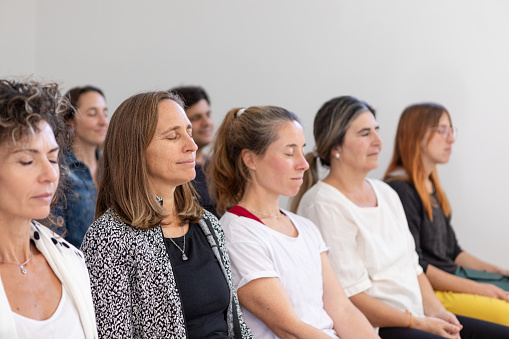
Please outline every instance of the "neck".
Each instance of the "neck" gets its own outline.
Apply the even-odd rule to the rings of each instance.
[[[18,263],[22,263],[30,257],[30,234],[31,220],[16,220],[0,217],[0,234],[2,235],[0,238],[0,260]]]
[[[242,198],[239,202],[239,204],[250,209],[252,209],[267,215],[277,216],[280,215],[279,199],[279,195],[269,194],[257,188],[250,184],[249,183]]]
[[[426,161],[426,159],[422,159],[423,166],[424,172],[424,180],[425,186],[429,194],[433,192],[433,185],[430,178],[435,168],[436,164],[429,162],[431,161]]]
[[[206,159],[205,156],[204,152],[202,147],[200,147],[196,152],[196,156],[195,161],[197,165],[203,165]]]
[[[362,190],[365,186],[367,173],[360,172],[357,170],[345,167],[338,164],[333,163],[331,166],[330,171],[328,175],[323,181],[333,186],[337,187],[340,191],[344,191],[349,192]]]
[[[73,143],[72,150],[77,159],[85,164],[89,169],[97,166],[97,162],[96,153],[97,146],[82,142],[79,138],[76,138]]]

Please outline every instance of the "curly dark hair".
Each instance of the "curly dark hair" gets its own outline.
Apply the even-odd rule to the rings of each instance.
[[[69,110],[70,105],[69,100],[62,96],[56,83],[44,84],[31,80],[23,82],[11,80],[0,80],[0,144],[3,145],[7,143],[13,144],[26,138],[29,138],[40,130],[38,126],[40,121],[44,121],[48,123],[55,135],[56,140],[61,150],[66,149],[70,139],[67,127],[63,119],[63,114]],[[63,153],[59,152],[58,160],[60,168],[60,175],[59,186],[52,202],[52,206],[56,205],[63,197],[63,191],[60,185],[65,181],[66,170]],[[62,221],[50,214],[47,218],[41,221],[48,226],[62,226]]]

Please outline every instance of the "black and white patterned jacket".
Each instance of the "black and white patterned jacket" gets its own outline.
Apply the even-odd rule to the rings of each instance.
[[[142,230],[131,227],[120,220],[114,211],[110,209],[91,225],[80,248],[85,255],[90,277],[99,338],[186,338],[186,328],[180,296],[176,284],[168,254],[164,243],[162,229],[159,227],[148,230]],[[252,338],[252,334],[242,319],[230,269],[230,262],[226,249],[223,231],[217,219],[210,213],[206,211],[199,223],[210,244],[213,251],[221,265],[230,289],[230,303],[227,313],[228,332],[229,338]]]

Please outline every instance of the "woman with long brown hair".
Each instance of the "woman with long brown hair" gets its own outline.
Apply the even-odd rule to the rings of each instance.
[[[458,317],[446,310],[435,295],[426,276],[419,265],[414,243],[398,195],[386,184],[379,180],[367,178],[368,173],[378,167],[378,159],[382,146],[378,124],[375,118],[375,110],[365,102],[350,96],[342,96],[330,100],[321,107],[314,120],[314,133],[316,144],[316,153],[307,154],[316,171],[307,171],[310,183],[315,183],[296,203],[298,207],[297,213],[314,221],[320,229],[327,244],[331,249],[331,263],[349,298],[366,316],[374,326],[379,327],[379,335],[383,338],[460,338],[476,338],[480,337],[501,338],[509,337],[509,328],[500,325],[466,317]],[[318,161],[330,168],[328,175],[321,181],[316,176]]]
[[[509,298],[507,290],[509,289],[509,271],[483,261],[462,249],[459,245],[454,231],[451,225],[451,206],[440,183],[436,165],[448,163],[452,150],[452,146],[456,139],[457,129],[452,123],[450,115],[446,108],[436,103],[422,103],[408,106],[401,115],[396,136],[393,156],[386,173],[386,181],[399,195],[415,242],[420,264],[424,270],[437,295],[447,309],[454,313],[509,325]]]
[[[199,205],[189,181],[195,177],[195,154],[197,147],[192,138],[192,126],[184,111],[179,96],[168,92],[149,92],[135,95],[123,102],[113,115],[104,145],[102,178],[99,187],[96,215],[98,219],[90,226],[82,245],[90,274],[99,335],[102,338],[120,337],[129,338],[252,338],[242,319],[232,280],[228,255],[224,243],[224,235],[218,220]]]

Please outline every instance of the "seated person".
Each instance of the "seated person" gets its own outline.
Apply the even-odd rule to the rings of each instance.
[[[463,250],[459,245],[451,225],[451,207],[439,181],[436,165],[448,163],[457,131],[452,125],[449,113],[443,106],[432,103],[424,103],[408,106],[401,116],[397,132],[393,157],[386,174],[386,182],[399,194],[415,243],[420,263],[437,295],[447,309],[455,313],[509,325],[509,300],[508,296],[509,282],[509,271],[483,261]]]
[[[233,109],[228,112],[217,133],[210,170],[212,185],[220,213],[224,213],[227,207],[234,206],[221,218],[231,259],[234,278],[246,322],[257,339],[276,338],[377,338],[373,328],[362,314],[347,298],[328,261],[328,251],[315,225],[308,220],[279,208],[280,195],[291,196],[297,193],[308,165],[302,153],[305,143],[303,129],[294,114],[282,108],[270,106],[256,106],[245,109]]]
[[[68,91],[66,95],[72,106],[64,116],[66,123],[73,129],[73,138],[72,143],[68,149],[64,150],[64,154],[68,169],[64,189],[65,198],[61,204],[56,207],[55,214],[63,217],[64,221],[66,239],[75,246],[79,247],[88,228],[94,220],[99,172],[99,148],[105,138],[109,124],[108,111],[104,95],[100,89],[90,86],[76,87]]]
[[[217,219],[198,204],[189,183],[195,176],[195,154],[197,147],[192,138],[192,126],[184,111],[179,97],[173,93],[162,91],[137,94],[124,101],[114,113],[104,146],[102,174],[99,188],[96,214],[99,218],[89,227],[81,247],[89,270],[99,334],[100,338],[216,338],[253,338],[242,319],[233,282],[222,229]]]
[[[388,185],[378,180],[367,179],[367,174],[378,167],[378,158],[382,145],[373,108],[364,102],[349,96],[342,96],[326,102],[317,113],[314,123],[314,133],[316,144],[316,157],[331,170],[325,179],[317,181],[317,166],[314,152],[307,155],[312,169],[307,172],[304,187],[299,194],[305,193],[300,200],[296,199],[293,206],[298,205],[297,213],[314,221],[321,231],[324,239],[331,249],[331,263],[347,294],[353,302],[379,330],[380,338],[508,338],[509,327],[462,316],[458,317],[446,310],[435,295],[419,264],[413,240],[398,196]]]
[[[0,339],[46,338],[62,339],[66,338],[89,339],[97,338],[96,324],[88,274],[83,255],[78,249],[56,235],[48,226],[60,226],[60,222],[50,212],[50,207],[59,201],[62,195],[60,181],[61,168],[63,163],[62,149],[66,148],[65,137],[67,130],[62,116],[69,103],[61,95],[57,84],[44,85],[36,82],[21,82],[0,80]]]

